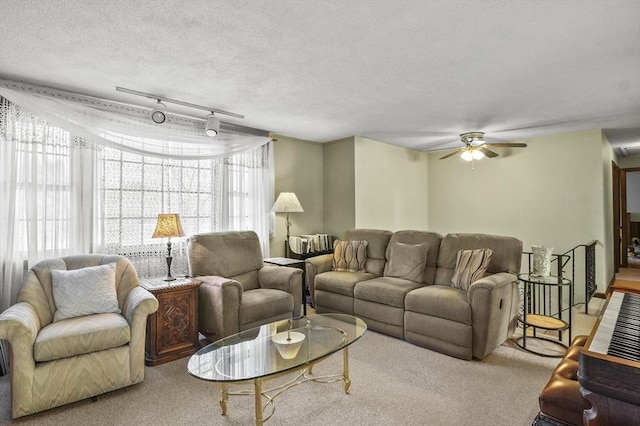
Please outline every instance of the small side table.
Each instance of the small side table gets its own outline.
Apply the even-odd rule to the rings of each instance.
[[[161,278],[140,279],[141,286],[153,294],[159,302],[158,310],[148,317],[146,335],[145,365],[154,366],[193,354],[200,348],[198,326],[198,289],[200,282],[191,278],[179,278],[173,281],[165,281]]]
[[[566,330],[569,334],[569,343],[572,338],[571,324],[572,320],[573,294],[573,286],[572,281],[566,278],[555,276],[538,276],[527,273],[518,275],[518,279],[524,284],[523,312],[519,319],[523,327],[523,336],[515,340],[516,345],[527,351],[538,355],[550,357],[562,357],[568,345],[562,342],[562,333]],[[545,352],[531,348],[527,348],[527,339],[536,339],[562,348],[562,352]],[[569,288],[569,304],[567,321],[562,319],[563,305],[563,288]],[[537,329],[558,332],[558,339],[546,338],[537,335]],[[527,336],[528,327],[534,328],[532,336]],[[553,309],[558,310],[555,314]]]
[[[266,263],[278,266],[282,266],[298,268],[302,270],[302,300],[303,314],[305,317],[307,313],[306,304],[306,281],[305,264],[305,260],[288,258],[284,257],[276,257],[272,258],[267,258],[263,260]]]

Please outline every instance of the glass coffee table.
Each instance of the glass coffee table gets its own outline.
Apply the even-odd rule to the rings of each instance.
[[[363,336],[367,328],[366,324],[360,319],[350,315],[340,314],[319,314],[288,320],[282,320],[244,331],[217,341],[201,349],[190,358],[187,367],[189,374],[203,380],[221,383],[222,393],[220,401],[222,415],[226,415],[228,395],[253,395],[255,400],[255,425],[261,425],[273,415],[275,410],[274,398],[290,388],[309,381],[328,383],[342,381],[345,393],[349,393],[350,383],[348,361],[348,346]],[[314,376],[312,370],[314,366],[331,355],[342,350],[343,360],[343,370],[341,374]],[[297,375],[287,382],[264,390],[262,385],[270,379],[297,372]],[[253,389],[230,391],[228,385],[253,381]],[[271,410],[265,415],[268,406]]]

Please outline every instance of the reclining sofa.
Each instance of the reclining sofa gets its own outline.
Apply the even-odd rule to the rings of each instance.
[[[350,229],[334,246],[334,253],[306,259],[306,273],[313,305],[318,313],[336,312],[354,315],[364,320],[371,329],[403,339],[420,346],[462,359],[483,359],[514,332],[517,320],[519,301],[517,274],[520,270],[523,243],[516,238],[483,234],[449,234],[445,236],[433,232],[408,230],[394,232],[370,229]],[[488,263],[483,265],[487,268],[465,286],[451,285],[456,273],[459,255],[478,249],[489,249]],[[340,267],[340,255],[358,266],[351,268]],[[351,245],[343,246],[345,241],[352,241]]]

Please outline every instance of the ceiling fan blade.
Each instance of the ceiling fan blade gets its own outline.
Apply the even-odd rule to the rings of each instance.
[[[445,159],[451,157],[460,152],[463,150],[464,150],[464,148],[462,149],[457,149],[450,153],[442,157],[439,158],[441,159]]]
[[[527,143],[518,143],[507,142],[503,143],[490,143],[486,144],[486,146],[495,147],[508,147],[523,148],[527,147]]]
[[[483,146],[476,148],[481,152],[485,155],[485,156],[489,158],[493,158],[498,156],[498,154],[488,149],[484,146]]]

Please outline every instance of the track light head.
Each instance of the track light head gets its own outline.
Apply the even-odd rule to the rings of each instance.
[[[218,118],[212,113],[206,117],[205,133],[206,131],[207,136],[214,137],[218,134],[220,125],[220,122]]]
[[[152,110],[151,115],[151,119],[157,124],[161,124],[165,122],[166,120],[166,113],[167,107],[158,99],[156,107]]]

